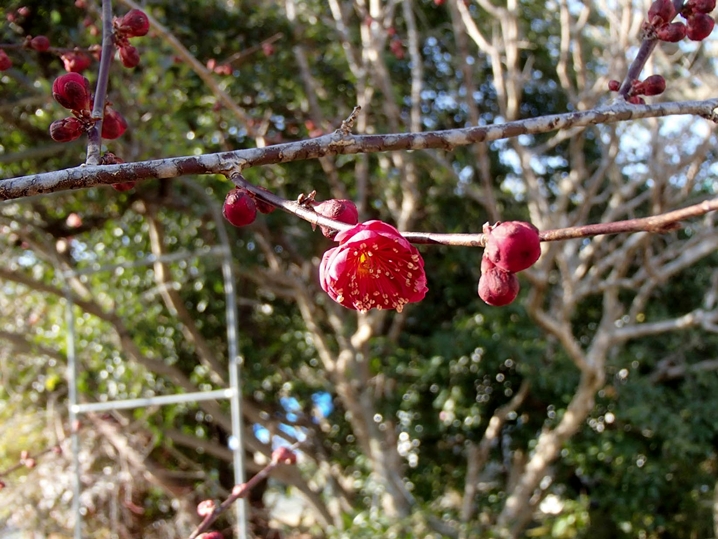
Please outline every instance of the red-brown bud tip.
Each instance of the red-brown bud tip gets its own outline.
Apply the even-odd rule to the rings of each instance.
[[[654,26],[659,27],[665,24],[670,23],[677,14],[674,6],[672,0],[655,0],[651,5],[648,11],[648,22]]]
[[[664,78],[660,75],[652,75],[643,80],[643,93],[648,96],[658,95],[664,92],[666,87],[666,82]]]
[[[121,136],[126,131],[128,124],[122,115],[118,112],[108,107],[105,112],[102,125],[101,136],[106,139],[115,139]]]
[[[119,51],[120,58],[124,66],[128,68],[134,68],[139,64],[140,60],[140,56],[138,50],[133,46],[129,45],[120,48]]]
[[[697,13],[688,19],[686,36],[691,40],[696,41],[700,41],[708,37],[712,32],[715,25],[715,20],[707,14],[701,13]]]
[[[277,463],[281,463],[289,465],[296,464],[297,458],[296,453],[286,446],[282,446],[275,449],[272,453],[271,461]]]
[[[71,72],[60,76],[53,82],[52,89],[52,93],[55,100],[62,106],[71,110],[90,110],[90,105],[91,93],[89,81],[85,77],[78,73]]]
[[[5,51],[1,49],[0,50],[0,71],[4,71],[10,69],[12,66],[12,62]]]
[[[478,293],[481,299],[489,305],[494,306],[502,306],[507,305],[514,301],[519,291],[519,283],[515,274],[510,272],[505,271],[497,267],[490,268],[483,272],[479,280],[478,289]],[[482,267],[484,265],[482,260]]]
[[[331,199],[319,203],[315,203],[313,207],[314,211],[320,215],[348,224],[353,225],[358,224],[358,211],[355,204],[351,200],[337,199]],[[321,226],[320,227],[324,236],[328,238],[333,238],[337,232],[327,227]]]
[[[47,51],[50,47],[50,42],[48,38],[44,35],[40,35],[35,37],[30,40],[30,47],[35,50],[39,52],[43,52]]]
[[[609,80],[608,83],[608,89],[611,91],[615,92],[619,90],[620,86],[620,82],[617,80]]]
[[[51,138],[57,142],[68,142],[79,138],[83,131],[83,124],[76,118],[70,117],[52,122],[49,129]]]
[[[119,30],[129,37],[138,37],[146,35],[148,33],[150,25],[147,15],[142,11],[138,9],[132,9],[116,22]]]
[[[538,231],[534,226],[529,223],[516,221],[502,222],[489,228],[487,241],[484,255],[499,268],[509,272],[515,273],[526,269],[535,263],[541,255],[540,241]]]
[[[247,190],[242,188],[237,188],[232,190],[227,195],[223,207],[223,216],[233,225],[239,227],[248,225],[255,221],[257,210],[256,205],[253,198]]]

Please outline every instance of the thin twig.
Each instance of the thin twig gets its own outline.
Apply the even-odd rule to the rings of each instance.
[[[283,463],[284,458],[293,453],[302,442],[296,442],[288,447],[280,448],[284,451],[275,450],[272,455],[272,460],[261,470],[246,482],[240,485],[235,485],[230,495],[220,504],[214,507],[211,513],[207,514],[202,521],[190,535],[188,539],[195,539],[202,533],[207,531],[220,515],[229,509],[234,502],[241,498],[246,497],[249,493],[258,483],[264,479],[279,465]]]
[[[87,165],[98,165],[100,161],[102,123],[103,119],[110,67],[114,52],[114,45],[112,5],[111,0],[102,0],[102,24],[103,32],[101,56],[93,107],[92,118],[97,121],[88,132]]]

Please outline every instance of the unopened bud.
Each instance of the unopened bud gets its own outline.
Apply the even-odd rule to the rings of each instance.
[[[71,72],[80,73],[89,68],[91,64],[91,59],[85,54],[77,52],[71,52],[62,55],[61,58],[63,61],[66,71]]]
[[[30,40],[30,47],[35,50],[39,52],[43,52],[47,51],[50,47],[50,42],[48,38],[44,35],[40,35],[35,37]]]
[[[686,36],[691,40],[696,41],[700,41],[708,37],[712,32],[715,25],[715,20],[707,14],[701,13],[697,13],[688,19]]]
[[[526,269],[535,263],[541,255],[540,241],[538,230],[532,224],[518,221],[509,221],[486,227],[487,238],[484,256],[497,266],[505,271],[515,273]]]
[[[659,40],[676,43],[686,37],[687,29],[684,23],[680,22],[675,22],[664,26],[657,29],[656,36]]]
[[[216,503],[212,499],[207,499],[199,503],[197,507],[197,514],[200,516],[205,517],[211,514],[215,511],[216,507]]]
[[[227,195],[223,207],[223,215],[233,226],[240,227],[248,225],[255,221],[257,210],[254,199],[246,189],[241,188],[237,188],[231,190]]]
[[[256,195],[252,194],[257,209],[260,213],[265,214],[269,214],[275,211],[276,207],[272,204],[263,200]],[[257,186],[257,189],[264,192],[271,193],[267,189]]]
[[[51,138],[57,142],[68,142],[79,138],[83,131],[83,125],[79,120],[73,117],[70,117],[52,122],[49,129]]]
[[[122,115],[118,112],[108,107],[106,109],[102,124],[101,136],[106,139],[115,139],[121,136],[126,131],[128,124]]]
[[[138,9],[132,9],[121,18],[117,20],[117,26],[119,30],[123,32],[129,37],[137,37],[146,35],[148,33],[150,25],[147,15],[142,11]]]
[[[643,93],[648,96],[658,95],[664,92],[666,87],[666,82],[664,78],[660,75],[652,75],[643,80]]]
[[[133,46],[129,45],[120,48],[119,51],[120,58],[124,66],[128,68],[134,68],[139,64],[140,60],[140,56],[138,50]]]
[[[672,0],[655,0],[651,5],[648,11],[648,20],[649,24],[659,27],[672,21],[677,14]]]
[[[5,51],[1,49],[0,50],[0,71],[4,71],[10,69],[12,66],[12,62]]]
[[[478,294],[483,301],[492,306],[504,306],[510,304],[517,297],[519,290],[519,283],[515,274],[510,272],[505,271],[497,267],[494,267],[482,272],[478,286]]]
[[[52,93],[55,100],[62,106],[70,110],[90,110],[90,99],[91,92],[89,82],[85,77],[78,73],[71,72],[60,76],[53,82],[52,89]]]
[[[296,464],[297,457],[295,452],[286,446],[282,446],[275,449],[272,453],[271,461],[277,463],[281,463],[289,465]]]
[[[351,200],[337,199],[332,199],[313,204],[313,208],[316,213],[325,217],[339,221],[347,224],[354,225],[358,224],[358,211],[355,204]],[[332,238],[336,235],[337,231],[320,225],[323,235],[328,238]]]

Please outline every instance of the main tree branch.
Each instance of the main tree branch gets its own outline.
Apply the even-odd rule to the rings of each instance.
[[[696,115],[715,121],[718,98],[704,101],[673,102],[648,105],[630,105],[622,104],[585,111],[551,115],[493,125],[430,132],[377,135],[351,135],[338,131],[318,138],[264,147],[193,156],[187,156],[113,165],[93,166],[80,166],[68,169],[14,178],[0,181],[0,200],[14,199],[65,190],[85,188],[101,185],[157,178],[170,178],[195,174],[227,174],[231,171],[250,167],[312,159],[332,155],[368,153],[391,151],[437,149],[452,151],[457,147],[525,135],[539,134],[572,127],[613,123],[644,118],[680,115]]]

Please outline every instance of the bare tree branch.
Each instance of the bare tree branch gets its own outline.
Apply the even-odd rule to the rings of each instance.
[[[312,159],[330,155],[369,153],[402,150],[444,149],[449,152],[460,146],[514,137],[524,134],[537,134],[577,126],[585,126],[634,120],[643,118],[679,115],[696,115],[711,119],[718,104],[718,99],[629,106],[623,105],[508,122],[503,124],[438,131],[382,135],[344,135],[338,132],[313,139],[271,146],[196,156],[188,156],[102,166],[81,166],[68,169],[14,178],[0,181],[0,199],[5,200],[64,190],[155,178],[171,178],[194,174],[228,174],[232,171],[250,167]]]

